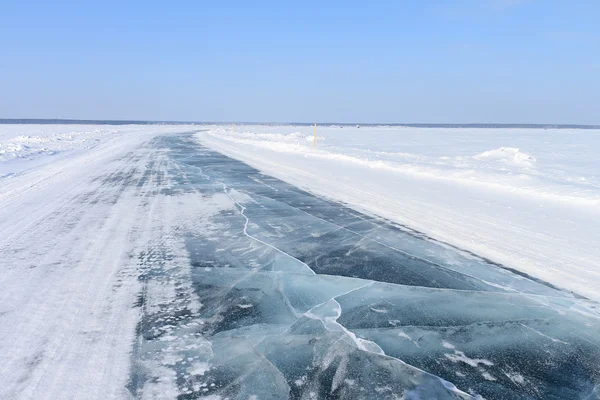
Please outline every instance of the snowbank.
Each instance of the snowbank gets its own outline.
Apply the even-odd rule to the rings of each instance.
[[[597,242],[600,232],[600,163],[596,156],[600,146],[600,131],[584,130],[410,128],[398,127],[318,127],[317,147],[313,147],[311,126],[236,126],[234,133],[227,127],[214,126],[210,131],[197,133],[199,140],[205,145],[248,163],[267,173],[321,195],[347,203],[360,210],[385,217],[428,234],[435,238],[469,250],[567,289],[600,300],[600,246]]]
[[[532,167],[537,160],[530,155],[522,152],[517,148],[505,147],[501,147],[498,149],[486,151],[475,156],[474,157],[475,159],[492,161],[503,162],[509,165],[513,165],[521,167]]]
[[[89,150],[108,140],[113,136],[128,133],[137,132],[145,128],[141,126],[129,125],[125,126],[95,125],[42,125],[0,124],[0,177],[20,172],[71,155],[80,154],[84,151]]]

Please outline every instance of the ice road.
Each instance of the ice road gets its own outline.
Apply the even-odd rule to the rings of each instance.
[[[101,142],[92,150],[0,179],[0,399],[286,399],[597,399],[600,395],[600,313],[596,303],[403,227],[312,195],[199,144],[185,127],[155,128]]]

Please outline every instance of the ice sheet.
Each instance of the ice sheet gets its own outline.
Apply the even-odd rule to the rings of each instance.
[[[219,230],[198,232],[193,223],[179,231],[188,253],[195,296],[201,307],[175,321],[169,320],[166,333],[154,329],[156,315],[146,312],[141,325],[160,334],[142,336],[142,347],[148,349],[138,365],[137,389],[141,394],[168,370],[173,372],[172,386],[186,397],[213,396],[220,398],[465,398],[481,396],[488,399],[515,398],[573,398],[592,396],[600,376],[599,317],[596,304],[536,280],[530,279],[474,255],[453,248],[398,225],[357,212],[342,205],[319,198],[206,148],[191,151],[190,137],[164,138],[170,159],[178,164],[182,191],[197,190],[205,201],[226,192],[233,206],[207,218]],[[191,343],[205,343],[206,349],[187,351]],[[155,279],[170,280],[167,268]],[[173,360],[169,355],[175,347],[179,355]]]

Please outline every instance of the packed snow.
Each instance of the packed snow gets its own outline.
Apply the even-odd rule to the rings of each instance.
[[[131,364],[131,351],[140,310],[132,307],[141,289],[135,254],[147,248],[149,240],[168,240],[155,235],[171,221],[156,213],[170,199],[163,195],[149,205],[145,195],[155,189],[157,182],[144,176],[145,166],[154,155],[146,149],[153,136],[186,129],[181,127],[151,126],[0,125],[0,170],[5,173],[0,182],[0,399],[63,399],[70,398],[93,399],[120,399],[128,397],[127,385]]]
[[[323,196],[346,203],[357,209],[393,220],[448,243],[473,252],[581,295],[600,300],[600,160],[600,131],[577,129],[520,129],[378,127],[318,126],[314,148],[312,126],[211,126],[208,132],[197,133],[200,142],[225,154],[248,163],[264,172]]]

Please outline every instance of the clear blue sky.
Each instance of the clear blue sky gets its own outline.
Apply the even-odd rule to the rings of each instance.
[[[600,124],[600,0],[573,0],[359,1],[265,1],[261,2],[239,1],[109,1],[79,2],[3,0],[0,9],[0,118],[45,118],[305,122],[499,122]]]

